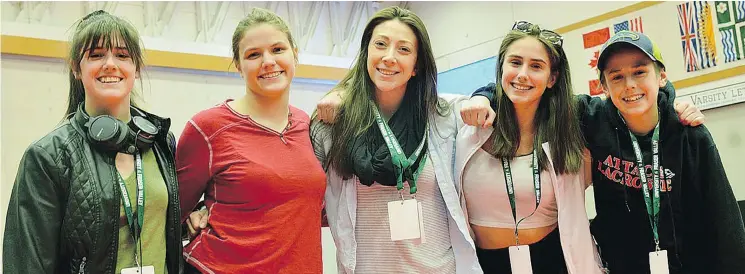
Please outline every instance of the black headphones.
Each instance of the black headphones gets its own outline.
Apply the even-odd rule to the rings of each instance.
[[[147,151],[152,145],[158,132],[158,128],[151,122],[142,116],[133,115],[129,123],[125,123],[109,115],[102,115],[94,117],[90,117],[83,108],[83,103],[81,103],[77,112],[82,116],[83,126],[86,131],[89,142],[93,144],[98,148],[108,151],[112,151],[130,154]],[[132,106],[133,114],[136,112],[141,115],[145,115]]]

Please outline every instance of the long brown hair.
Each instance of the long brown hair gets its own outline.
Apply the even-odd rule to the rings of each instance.
[[[498,55],[495,98],[496,104],[496,116],[493,133],[490,138],[493,142],[490,153],[496,157],[505,157],[510,159],[516,156],[520,143],[521,138],[514,106],[501,85],[502,79],[501,71],[505,60],[506,51],[513,42],[530,37],[535,38],[543,44],[551,62],[551,74],[556,76],[556,82],[552,88],[547,88],[543,94],[533,121],[536,132],[536,141],[539,164],[542,170],[547,170],[549,161],[540,144],[548,142],[551,150],[555,172],[559,174],[579,172],[582,164],[584,143],[577,115],[576,99],[573,94],[569,67],[567,58],[561,45],[554,44],[539,35],[541,30],[537,25],[533,25],[528,33],[516,30],[510,31],[503,40]]]
[[[436,114],[444,116],[449,110],[447,102],[437,96],[436,86],[437,80],[437,70],[428,33],[422,21],[417,15],[410,11],[396,6],[392,6],[376,12],[369,21],[364,30],[359,52],[353,66],[343,79],[332,91],[343,90],[345,95],[337,116],[336,123],[331,126],[331,146],[327,160],[324,166],[332,166],[344,177],[352,175],[349,156],[347,152],[348,145],[352,144],[354,139],[366,133],[375,122],[373,109],[377,104],[375,93],[375,86],[367,70],[368,48],[374,30],[379,24],[392,20],[397,20],[408,26],[413,31],[417,38],[418,52],[416,64],[417,74],[408,81],[402,107],[411,107],[417,125],[424,125],[431,114]],[[315,111],[313,115],[313,123],[317,123]],[[314,138],[313,142],[322,142]]]

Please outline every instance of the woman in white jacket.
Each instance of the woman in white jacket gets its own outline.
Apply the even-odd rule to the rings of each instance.
[[[456,130],[455,124],[458,113],[450,108],[446,101],[438,97],[436,91],[436,69],[428,34],[421,20],[410,11],[396,7],[389,7],[374,14],[364,30],[361,46],[356,62],[347,75],[333,91],[344,95],[334,125],[327,125],[314,120],[311,126],[311,135],[317,155],[326,170],[327,186],[325,198],[328,223],[336,244],[339,273],[481,273],[452,175],[452,152]],[[406,220],[414,220],[414,231],[395,228],[406,225]],[[413,204],[413,214],[397,219],[395,212],[404,213]],[[397,237],[398,232],[417,235],[407,237]]]
[[[601,268],[591,236],[584,201],[585,189],[583,143],[575,113],[567,58],[562,48],[562,36],[524,21],[516,23],[504,39],[499,51],[496,83],[485,87],[495,93],[496,115],[494,128],[463,127],[459,132],[456,143],[455,173],[462,204],[473,234],[480,263],[486,273],[509,273],[529,269],[534,273],[601,273]]]

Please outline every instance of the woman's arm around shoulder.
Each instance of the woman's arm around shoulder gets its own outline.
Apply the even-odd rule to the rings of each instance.
[[[462,111],[464,107],[468,107],[469,103],[469,97],[465,96],[459,96],[449,100],[448,103],[451,109],[451,116],[454,116],[447,119],[453,120],[455,124],[454,124],[456,131],[457,131],[464,127],[468,125],[464,120]]]
[[[330,148],[332,140],[331,133],[332,125],[322,122],[317,119],[311,121],[310,130],[310,136],[313,147],[314,152],[317,158],[323,167],[324,171],[328,171],[326,165],[328,152]]]

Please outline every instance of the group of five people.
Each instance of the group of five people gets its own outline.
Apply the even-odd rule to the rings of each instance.
[[[311,116],[289,104],[289,91],[298,61],[298,48],[285,21],[271,11],[255,8],[237,26],[232,38],[232,60],[245,84],[245,94],[195,114],[187,123],[177,143],[169,130],[170,121],[137,108],[135,82],[144,66],[141,39],[132,24],[100,10],[79,20],[70,44],[70,93],[67,114],[58,128],[30,145],[21,160],[6,217],[3,270],[10,273],[322,273],[321,226],[327,224],[334,238],[339,273],[660,273],[656,267],[672,273],[741,273],[745,271],[745,227],[712,137],[702,124],[703,116],[692,104],[674,104],[675,90],[668,80],[661,54],[646,34],[620,31],[604,45],[599,58],[599,76],[608,100],[574,94],[562,36],[524,21],[515,23],[503,40],[498,52],[496,81],[475,91],[473,96],[446,101],[436,94],[437,71],[428,32],[416,14],[395,6],[376,11],[365,27],[358,55],[345,77],[321,100]],[[586,214],[584,190],[593,183],[597,215],[591,225]],[[188,228],[189,244],[182,246],[182,224]]]

